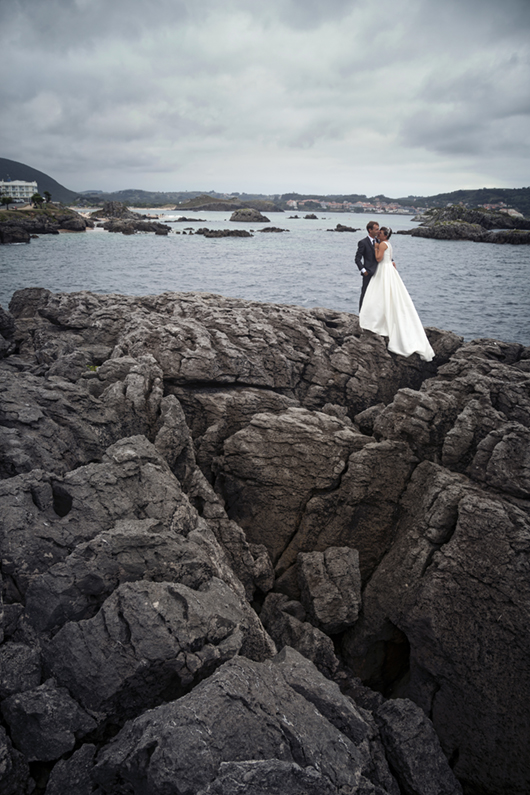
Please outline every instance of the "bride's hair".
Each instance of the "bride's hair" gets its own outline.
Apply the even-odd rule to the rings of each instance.
[[[381,227],[379,231],[380,231],[384,232],[387,239],[391,239],[390,238],[392,234],[392,229],[389,227]]]

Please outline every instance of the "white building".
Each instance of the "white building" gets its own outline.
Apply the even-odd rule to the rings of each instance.
[[[20,180],[0,180],[0,195],[6,195],[16,199],[23,199],[29,201],[34,194],[38,192],[38,186],[36,181],[29,182]]]

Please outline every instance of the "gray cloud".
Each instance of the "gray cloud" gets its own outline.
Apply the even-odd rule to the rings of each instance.
[[[284,190],[353,191],[394,195],[431,193],[477,183],[516,186],[528,167],[530,49],[529,45],[530,5],[524,0],[466,0],[435,3],[428,0],[382,0],[376,6],[368,0],[271,0],[266,4],[252,0],[228,0],[222,6],[212,0],[161,0],[151,8],[141,0],[49,0],[45,3],[20,0],[0,5],[0,43],[8,76],[1,86],[3,155],[46,171],[73,189],[139,187],[154,189]]]

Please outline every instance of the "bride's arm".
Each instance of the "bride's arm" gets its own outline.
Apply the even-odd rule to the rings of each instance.
[[[388,248],[388,246],[386,242],[382,242],[380,243],[376,242],[375,245],[375,256],[378,263],[382,260],[384,255],[384,251]]]

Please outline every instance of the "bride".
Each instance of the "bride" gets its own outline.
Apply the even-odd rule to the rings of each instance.
[[[424,361],[431,361],[435,354],[428,340],[419,317],[408,292],[392,261],[392,245],[388,242],[392,232],[391,228],[381,227],[379,231],[379,243],[375,242],[375,256],[379,264],[376,272],[369,282],[360,311],[359,318],[361,328],[389,337],[388,350],[407,357],[417,352]]]

